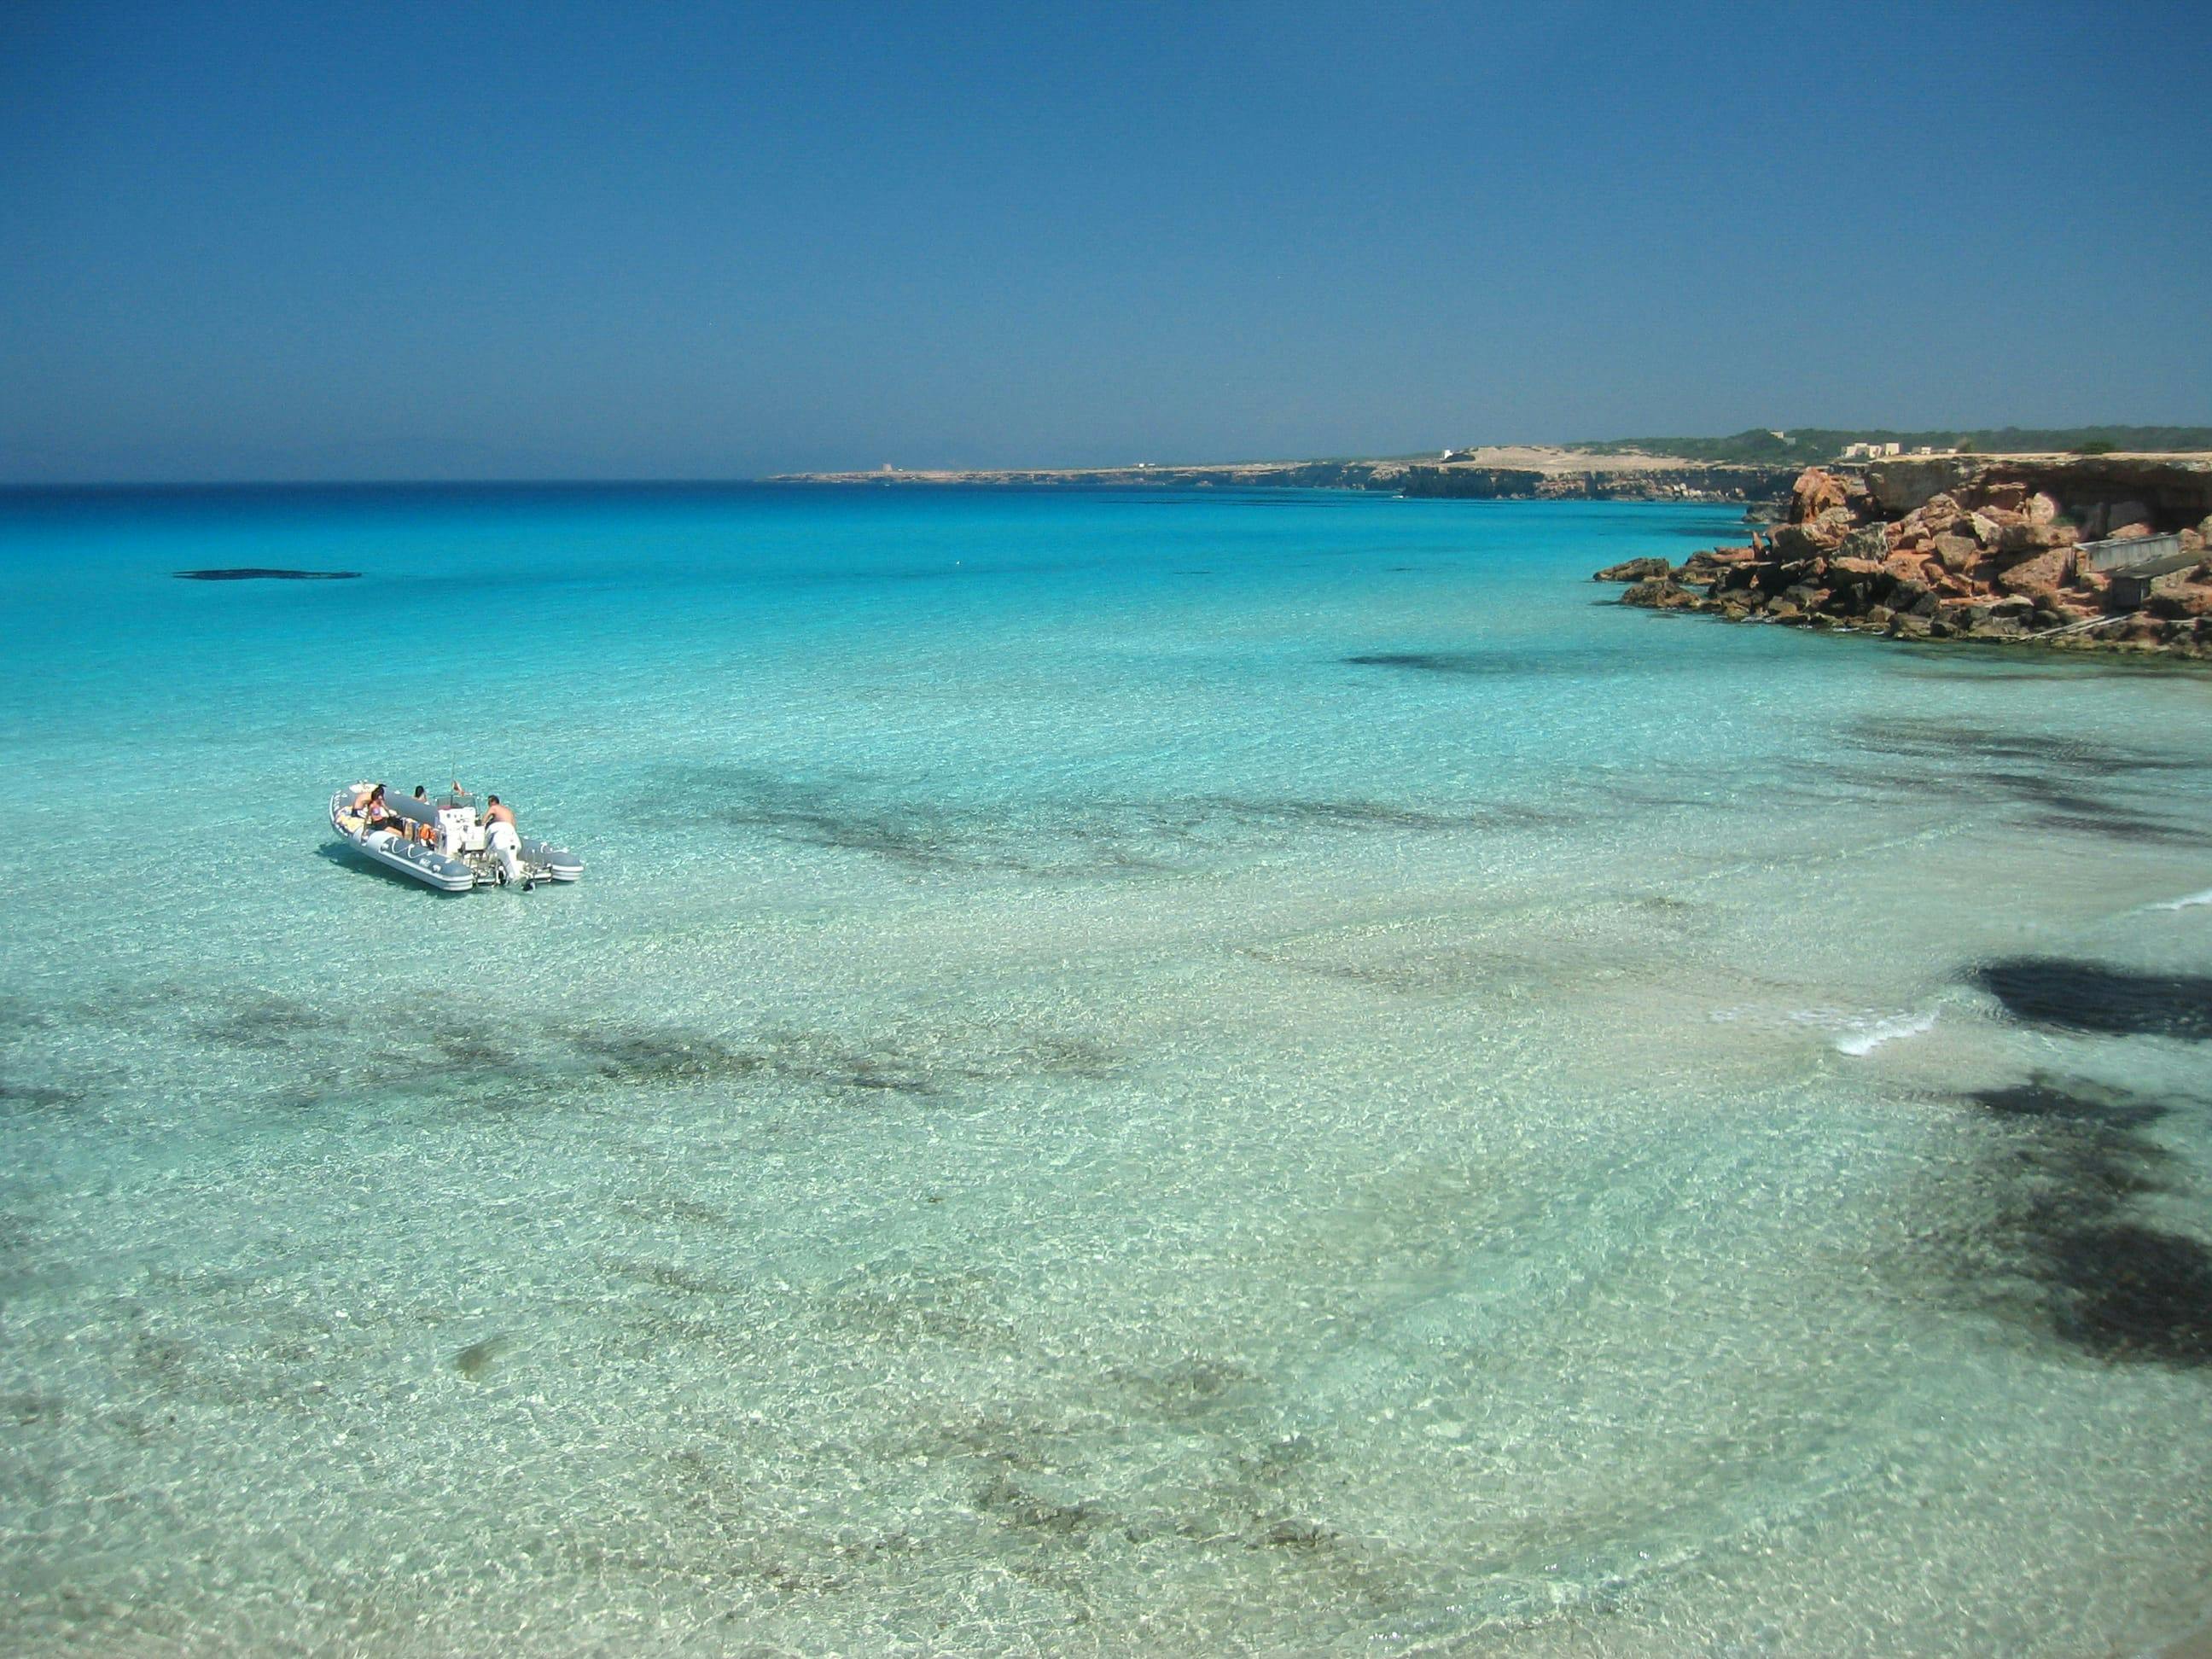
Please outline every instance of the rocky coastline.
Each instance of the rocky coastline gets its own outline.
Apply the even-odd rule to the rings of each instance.
[[[1656,610],[1709,612],[1725,620],[1879,633],[1905,639],[2012,643],[2212,659],[2212,456],[2109,456],[1920,457],[1851,470],[1807,468],[1790,486],[1786,520],[1744,544],[1702,550],[1679,566],[1658,556],[1632,560],[1596,573],[1596,580],[1630,583],[1620,602]],[[2133,539],[2166,556],[2130,567],[2126,544]]]
[[[1791,470],[1723,463],[1683,465],[1631,470],[1600,466],[1554,471],[1474,465],[1406,465],[1389,482],[1368,487],[1392,489],[1408,497],[1446,499],[1764,501],[1778,501],[1791,483]]]
[[[775,483],[921,487],[953,485],[1036,488],[1261,489],[1336,489],[1391,494],[1422,499],[1775,501],[1789,489],[1795,469],[1651,456],[1558,452],[1540,464],[1493,464],[1468,451],[1468,458],[1444,461],[1334,460],[1082,469],[884,471],[785,474],[765,480]]]

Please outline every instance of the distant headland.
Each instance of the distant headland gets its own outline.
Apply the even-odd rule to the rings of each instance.
[[[1478,445],[1399,457],[1178,464],[1136,463],[1118,467],[997,469],[882,467],[873,470],[778,474],[772,483],[896,487],[967,486],[1193,489],[1303,488],[1370,490],[1413,497],[1516,500],[1595,500],[1780,502],[1806,465],[1917,456],[2212,452],[2212,428],[2110,427],[1906,432],[1842,428],[1753,429],[1721,438],[1643,438],[1558,445]]]

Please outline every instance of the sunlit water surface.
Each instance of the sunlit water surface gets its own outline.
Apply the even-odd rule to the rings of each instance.
[[[0,503],[8,677],[0,695],[0,1112],[8,1152],[0,1208],[0,1639],[10,1652],[2128,1653],[2179,1638],[2212,1615],[2212,678],[2009,652],[1903,647],[1620,610],[1590,569],[1730,537],[1720,508],[1407,502],[1348,495],[662,490],[15,496]],[[331,843],[323,800],[357,776],[495,789],[590,864],[580,887],[446,897],[369,869]],[[182,582],[180,568],[353,568],[350,581]]]

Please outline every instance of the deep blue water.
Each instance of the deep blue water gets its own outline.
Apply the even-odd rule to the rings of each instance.
[[[0,1218],[3,1629],[13,1650],[579,1650],[1288,1652],[1482,1643],[1527,1651],[2129,1651],[2201,1623],[2212,1543],[2212,1131],[2202,1078],[2212,890],[2212,679],[2180,671],[1811,635],[1623,611],[1591,569],[1738,536],[1715,507],[1405,501],[1349,494],[651,488],[123,492],[0,495],[0,575],[10,670],[0,696],[0,1107],[10,1147]],[[359,866],[327,833],[330,789],[361,777],[495,789],[590,866],[578,888],[445,898]],[[359,571],[346,581],[187,582],[175,570],[246,565]]]

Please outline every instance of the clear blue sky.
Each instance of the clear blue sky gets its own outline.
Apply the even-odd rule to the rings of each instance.
[[[1755,425],[2212,422],[2212,5],[1098,4],[258,3],[0,3],[0,480],[743,476],[804,466],[1048,464],[1403,453],[1446,443],[1731,430]]]

